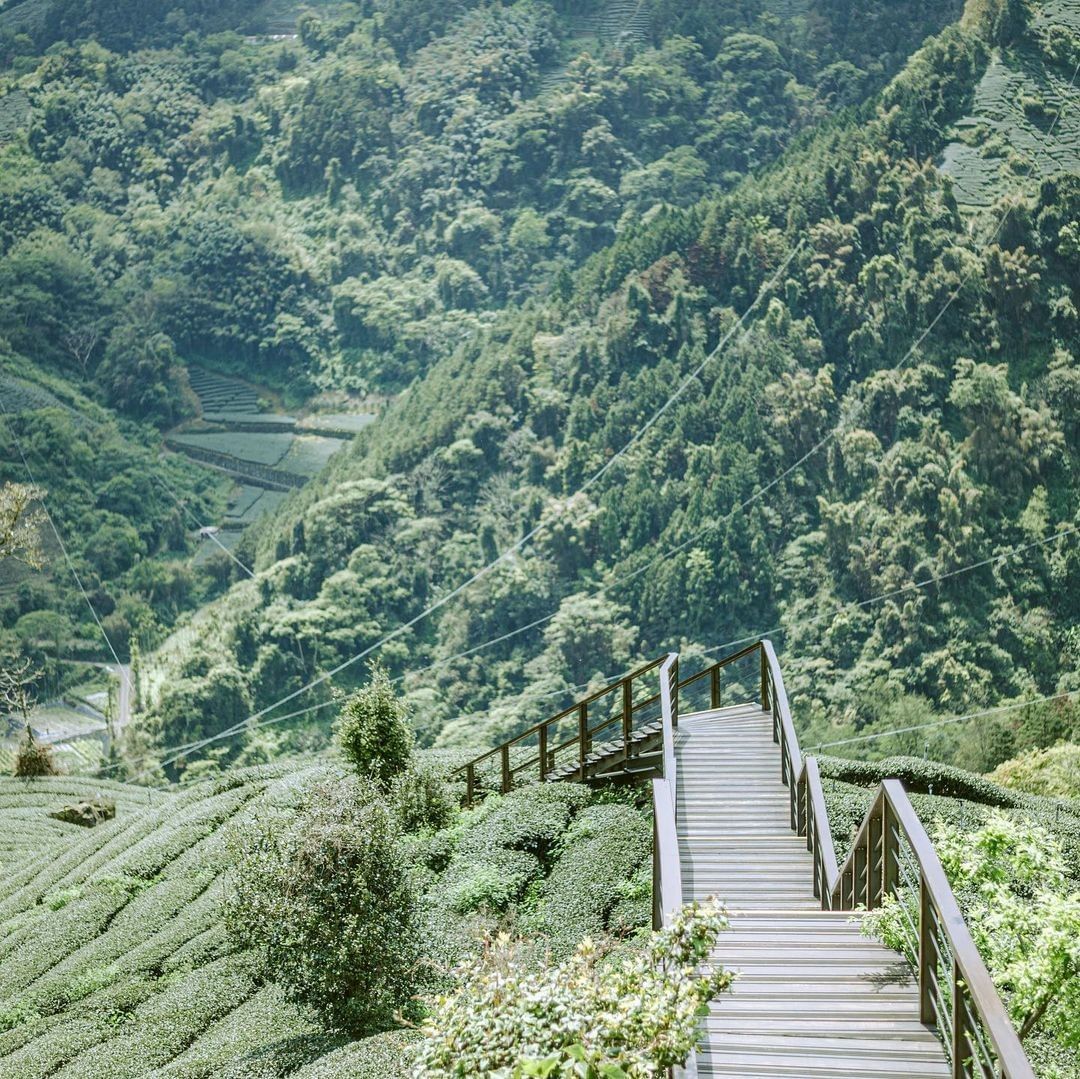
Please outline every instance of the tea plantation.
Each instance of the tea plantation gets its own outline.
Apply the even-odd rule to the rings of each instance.
[[[978,86],[970,113],[955,125],[955,140],[943,151],[942,170],[953,178],[957,203],[970,210],[986,208],[1017,185],[1018,180],[1030,176],[1032,184],[1059,173],[1080,171],[1080,116],[1074,108],[1065,107],[1079,58],[1064,43],[1063,28],[1080,29],[1080,0],[1048,0],[1021,44],[996,52]]]
[[[292,808],[323,766],[275,764],[167,792],[101,781],[59,777],[38,781],[0,780],[0,1072],[7,1079],[132,1079],[145,1076],[179,1079],[353,1076],[387,1077],[406,1074],[407,1031],[392,1031],[355,1043],[328,1034],[265,977],[257,954],[238,950],[229,937],[221,914],[232,832],[245,821]],[[584,788],[568,784],[526,788],[461,814],[443,831],[411,834],[404,839],[422,897],[422,916],[434,966],[446,971],[508,916],[526,927],[540,947],[564,954],[584,935],[628,937],[649,921],[651,825],[647,814],[630,801],[592,795]],[[67,802],[100,794],[116,801],[117,817],[89,830],[53,820],[46,815]]]

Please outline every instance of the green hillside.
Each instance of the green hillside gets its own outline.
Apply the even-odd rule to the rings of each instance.
[[[970,112],[955,124],[955,140],[945,148],[941,170],[954,179],[957,201],[968,210],[987,208],[1019,186],[1032,191],[1038,182],[1059,174],[1080,172],[1080,117],[1072,104],[1076,71],[1080,58],[1075,49],[1075,35],[1080,29],[1080,4],[1073,0],[1047,0],[1024,39],[997,50],[977,88]]]
[[[289,813],[322,767],[281,765],[235,772],[227,778],[168,793],[91,779],[0,780],[0,971],[0,1073],[11,1079],[117,1079],[149,1076],[191,1079],[294,1077],[304,1079],[344,1073],[372,1079],[403,1075],[404,1033],[390,1033],[356,1044],[327,1034],[312,1015],[287,1002],[280,987],[268,981],[256,953],[237,950],[222,921],[225,875],[235,858],[229,836],[259,815]],[[448,828],[409,836],[413,872],[422,886],[426,940],[441,969],[447,970],[511,912],[541,946],[563,955],[583,936],[625,938],[650,921],[650,817],[627,800],[596,800],[582,787],[528,788],[459,816]],[[46,813],[75,799],[98,795],[116,800],[117,818],[89,830],[50,820]]]
[[[654,158],[665,195],[624,173],[615,231],[561,265],[555,288],[488,313],[469,339],[437,358],[384,415],[249,543],[261,581],[215,606],[204,647],[187,634],[147,662],[152,720],[167,747],[227,729],[243,717],[191,726],[189,703],[243,685],[250,715],[394,634],[381,654],[413,694],[423,738],[445,745],[485,744],[549,712],[550,704],[683,640],[692,652],[768,632],[779,639],[807,728],[857,732],[898,712],[958,714],[1001,702],[1077,688],[1076,451],[1077,249],[1071,238],[1078,183],[1049,156],[1016,188],[1028,201],[972,219],[949,180],[935,168],[1001,52],[1043,49],[1047,12],[972,3],[963,22],[930,39],[881,93],[859,108],[822,118],[774,160],[690,198],[670,194],[696,171],[683,149]],[[568,84],[566,104],[610,125],[646,64],[671,100],[691,101],[699,90],[689,47],[670,39],[657,50],[610,62],[594,93],[585,68]],[[707,91],[726,103],[781,82],[776,62],[794,55],[738,32],[725,37]],[[445,219],[448,250],[475,225],[501,252],[510,218],[487,188]],[[951,747],[964,765],[987,770],[1028,743],[1005,724],[998,738]],[[546,201],[557,187],[516,188],[562,236],[570,218]],[[630,131],[624,111],[613,135],[644,153],[645,114]],[[684,10],[674,24],[711,42],[715,24]],[[481,579],[429,616],[425,609],[478,572]],[[699,367],[644,438],[634,434]],[[815,60],[864,43],[853,28]],[[473,237],[472,268],[486,283],[494,278]],[[362,277],[341,286],[368,304],[376,297]],[[488,573],[485,566],[537,529],[531,541]],[[269,745],[303,736],[288,725],[268,732]],[[430,46],[410,55],[415,79]],[[336,680],[346,687],[361,671],[355,664]],[[789,80],[773,119],[791,104]],[[238,737],[223,743],[227,758],[244,744]],[[763,293],[740,331],[736,319]],[[557,114],[552,139],[572,120]]]

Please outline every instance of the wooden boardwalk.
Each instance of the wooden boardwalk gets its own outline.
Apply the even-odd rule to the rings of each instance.
[[[773,739],[773,719],[755,704],[681,716],[675,743],[677,766],[677,828],[685,901],[716,896],[727,906],[733,926],[720,940],[714,960],[740,974],[731,993],[720,996],[709,1011],[698,1056],[699,1076],[890,1078],[946,1077],[951,1074],[940,1039],[920,1022],[919,992],[901,955],[863,937],[850,912],[823,911],[813,892],[813,862],[806,845],[791,829],[789,793],[780,779],[780,755]]]

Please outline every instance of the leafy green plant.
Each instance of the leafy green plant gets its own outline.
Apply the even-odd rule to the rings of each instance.
[[[386,668],[376,661],[369,666],[369,682],[349,699],[343,708],[338,728],[338,741],[344,756],[362,777],[369,777],[384,787],[408,768],[412,757],[413,735],[407,722],[408,710],[404,702],[397,697]]]
[[[1008,788],[1032,794],[1056,797],[1080,798],[1080,745],[1072,743],[1063,743],[1046,749],[1034,749],[1000,765],[991,775],[991,779]]]
[[[262,818],[237,836],[236,865],[230,877],[225,913],[230,932],[239,944],[260,948],[270,975],[282,984],[291,1000],[313,1007],[331,1027],[362,1036],[392,1027],[398,1014],[412,1013],[417,982],[418,942],[414,926],[415,898],[398,842],[399,828],[395,814],[368,779],[328,777],[311,786],[295,818]]]
[[[1040,1028],[1067,1045],[1080,1045],[1080,891],[1066,873],[1060,845],[1043,829],[1014,821],[997,812],[973,833],[941,823],[934,833],[935,848],[961,905],[974,940],[1004,998],[1022,1039]],[[899,898],[889,897],[881,908],[866,914],[863,931],[910,955],[906,924],[917,924],[919,896],[905,892]]]
[[[626,957],[606,961],[591,940],[585,939],[570,957],[559,963],[544,962],[530,970],[508,935],[501,935],[459,971],[457,989],[432,1001],[413,1073],[415,1079],[473,1079],[483,1076],[517,1079],[528,1077],[576,1077],[580,1079],[643,1079],[685,1062],[697,1041],[699,1019],[713,999],[732,985],[731,973],[708,965],[708,956],[728,921],[718,906],[693,904],[683,909],[669,926],[653,934],[643,949]]]

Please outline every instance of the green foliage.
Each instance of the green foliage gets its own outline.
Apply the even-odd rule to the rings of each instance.
[[[522,926],[543,933],[550,940],[552,953],[560,957],[568,954],[583,937],[598,939],[607,933],[622,934],[647,926],[652,907],[633,906],[634,893],[611,889],[611,881],[631,882],[643,868],[651,867],[652,830],[649,816],[627,805],[612,804],[591,806],[582,810],[561,838],[558,860],[551,874],[534,888],[530,895],[530,909],[522,917]],[[651,901],[651,876],[648,893]]]
[[[409,1015],[418,981],[415,899],[398,846],[398,831],[393,812],[364,780],[326,779],[311,788],[294,820],[270,819],[259,821],[239,840],[238,861],[230,883],[226,916],[231,930],[244,945],[262,949],[269,974],[284,986],[290,999],[312,1006],[331,1026],[361,1036],[393,1027],[396,1015]]]
[[[414,1073],[424,1079],[503,1074],[520,1079],[527,1076],[582,1076],[588,1079],[628,1079],[656,1074],[657,1070],[684,1063],[697,1041],[700,1012],[718,995],[730,987],[732,974],[709,966],[706,959],[728,921],[716,907],[686,907],[669,926],[651,936],[643,950],[629,957],[604,962],[592,941],[585,939],[568,959],[530,969],[507,935],[500,935],[482,954],[458,972],[458,990],[432,1002]]]
[[[408,768],[391,779],[389,787],[389,797],[399,816],[403,828],[407,833],[427,830],[438,831],[450,826],[458,811],[458,800],[445,780],[445,768],[436,763],[416,760]]]
[[[973,833],[942,824],[935,832],[935,847],[960,902],[973,937],[998,987],[1004,992],[1009,1009],[1023,1039],[1040,1027],[1068,1046],[1080,1045],[1080,892],[1066,874],[1060,846],[1045,832],[996,814]],[[911,954],[902,919],[917,917],[918,896],[905,894],[866,916],[863,930]]]
[[[1080,799],[1080,745],[1064,743],[1042,750],[1034,749],[998,766],[990,778],[1003,786],[1030,794],[1065,798]]]
[[[412,758],[413,738],[408,722],[408,707],[397,695],[386,668],[381,663],[372,662],[369,667],[369,682],[346,702],[338,722],[338,741],[344,756],[361,777],[370,778],[384,788],[408,770]]]

